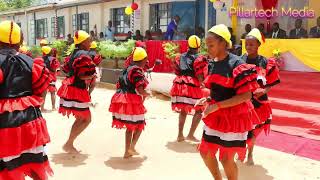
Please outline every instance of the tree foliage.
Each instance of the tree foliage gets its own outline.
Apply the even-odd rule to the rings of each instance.
[[[0,0],[0,9],[1,11],[6,10],[22,8],[27,7],[31,5],[32,5],[33,2],[37,0]]]

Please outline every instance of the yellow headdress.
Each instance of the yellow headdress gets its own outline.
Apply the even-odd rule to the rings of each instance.
[[[262,45],[265,41],[264,36],[262,34],[259,29],[255,28],[253,29],[249,32],[247,36],[252,36],[255,37]]]
[[[52,50],[52,48],[48,46],[43,46],[41,49],[44,54],[46,55],[50,54],[50,53]]]
[[[191,48],[200,48],[201,45],[201,41],[199,37],[195,35],[193,35],[189,37],[188,42],[188,46]]]
[[[216,25],[212,27],[209,31],[209,32],[214,33],[221,37],[228,43],[230,48],[232,47],[231,36],[231,34],[227,26],[223,24],[218,24],[220,25]]]
[[[136,47],[134,50],[133,55],[133,61],[140,61],[144,60],[147,56],[147,52],[145,51],[146,50],[140,47]]]
[[[76,45],[81,43],[90,37],[90,35],[86,32],[82,30],[78,30],[80,31],[76,31],[74,37],[74,44],[76,44]]]
[[[0,23],[0,42],[6,43],[9,44],[19,44],[21,39],[21,30],[19,26],[15,23],[12,21],[4,21]]]

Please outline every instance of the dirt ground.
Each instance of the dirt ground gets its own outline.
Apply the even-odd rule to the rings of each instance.
[[[93,93],[93,102],[98,104],[92,110],[93,119],[87,130],[80,136],[76,143],[76,147],[83,151],[78,155],[70,155],[63,152],[61,148],[67,138],[74,119],[68,119],[55,112],[44,113],[44,116],[47,120],[48,127],[51,137],[51,142],[48,146],[48,152],[50,161],[55,174],[51,179],[56,180],[162,180],[166,179],[203,180],[208,180],[212,178],[201,159],[196,149],[196,145],[188,142],[179,143],[175,142],[177,134],[178,115],[172,112],[170,108],[170,102],[154,98],[147,99],[145,103],[148,113],[146,114],[147,120],[147,126],[138,143],[137,148],[141,155],[127,160],[122,159],[124,151],[124,130],[111,129],[111,115],[108,111],[109,102],[114,91],[105,89],[96,89]],[[256,165],[251,167],[238,163],[240,171],[240,180],[316,180],[320,179],[320,162],[260,147],[255,148],[255,155]],[[191,122],[190,116],[185,126],[185,135],[189,129]],[[201,137],[203,123],[199,125],[197,132],[197,137]],[[48,96],[46,107],[50,108],[50,101]]]

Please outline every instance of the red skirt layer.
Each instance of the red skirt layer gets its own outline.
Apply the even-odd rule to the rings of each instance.
[[[185,104],[179,103],[175,103],[171,105],[173,111],[180,113],[181,111],[185,112],[189,114],[193,114],[197,111],[202,111],[204,110],[204,106],[196,106],[196,107],[192,105]]]
[[[146,109],[143,104],[143,99],[140,95],[129,93],[117,93],[113,95],[109,109],[110,112],[114,113],[130,115],[137,115],[144,114],[146,113]]]
[[[175,79],[172,87],[170,93],[171,96],[176,96],[187,97],[191,98],[198,99],[202,98],[204,96],[204,92],[203,91],[200,87],[200,85],[199,81],[195,78],[190,77],[186,76],[177,76],[176,79]],[[190,84],[194,85],[195,86],[187,85]]]
[[[29,107],[40,107],[43,102],[43,98],[38,96],[32,95],[34,96],[27,96],[19,98],[5,99],[0,99],[0,113],[17,111],[21,111],[26,109]]]
[[[241,133],[246,132],[252,130],[253,124],[260,124],[260,120],[259,120],[258,116],[254,110],[252,103],[248,101],[239,105],[229,108],[224,108],[210,114],[207,117],[203,118],[204,123],[210,128],[218,131],[227,133],[228,132]]]
[[[219,159],[222,160],[225,156],[228,160],[229,159],[233,158],[235,154],[237,154],[240,161],[244,161],[244,160],[246,156],[246,148],[236,147],[232,147],[230,148],[226,147],[216,144],[207,142],[203,140],[202,141],[199,146],[198,149],[200,152],[200,153],[205,154],[210,153],[210,156],[215,157],[216,154],[219,149]]]
[[[11,156],[19,155],[23,151],[37,147],[46,144],[50,142],[50,138],[47,129],[46,122],[43,118],[39,118],[35,120],[24,124],[19,127],[13,128],[8,128],[0,129],[0,158]]]
[[[272,113],[272,109],[269,102],[265,102],[264,104],[263,102],[259,108],[255,108],[255,110],[260,119],[260,121],[263,122],[259,124],[265,123],[264,122],[268,119],[269,119]]]
[[[74,78],[66,78],[63,82],[57,93],[58,96],[64,99],[73,100],[81,102],[89,102],[91,101],[89,93],[90,92],[86,89],[82,89],[72,86],[71,86],[73,79]]]
[[[48,90],[48,92],[52,93],[57,91],[57,89],[55,85],[49,85]]]
[[[0,171],[0,180],[25,180],[25,176],[33,177],[31,176],[34,174],[35,174],[42,180],[47,180],[48,178],[48,176],[52,176],[53,174],[53,172],[50,166],[48,161],[47,161],[43,163],[34,163],[26,164],[20,167],[10,171],[6,170]]]
[[[70,117],[68,116],[73,115],[76,119],[87,120],[88,120],[90,116],[91,118],[91,114],[90,110],[79,111],[74,109],[65,108],[60,106],[58,110],[58,112],[64,116]]]
[[[144,124],[135,124],[125,123],[116,119],[113,119],[112,126],[114,128],[121,129],[125,128],[129,130],[134,131],[138,130],[140,131],[144,130],[146,124],[144,121]]]

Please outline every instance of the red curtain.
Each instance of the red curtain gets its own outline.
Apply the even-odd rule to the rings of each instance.
[[[154,72],[173,72],[172,63],[173,62],[169,59],[167,59],[162,46],[163,42],[164,43],[168,41],[163,41],[151,40],[145,42],[146,44],[146,49],[148,54],[148,58],[151,68],[154,64],[156,59],[160,59],[162,61],[162,65],[158,65],[154,68]],[[186,40],[182,40],[180,41],[174,41],[174,42],[179,44],[180,46],[180,52],[182,53],[187,52],[188,48],[188,43]]]
[[[270,9],[275,8],[278,2],[278,0],[261,0],[262,4],[264,10],[266,10]],[[270,23],[270,18],[267,18],[267,31],[270,31],[271,28]]]

